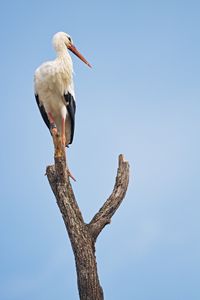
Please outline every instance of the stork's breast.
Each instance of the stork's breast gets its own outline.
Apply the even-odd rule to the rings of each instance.
[[[68,68],[66,64],[55,64],[55,62],[51,62],[43,64],[40,68],[36,69],[35,76],[35,89],[37,93],[45,95],[50,93],[55,94],[62,96],[67,88],[71,85],[72,79],[72,70]]]

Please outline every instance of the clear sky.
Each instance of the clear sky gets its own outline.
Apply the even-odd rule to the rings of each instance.
[[[116,172],[118,154],[123,153],[131,166],[130,184],[126,198],[114,217],[111,225],[105,228],[97,243],[97,257],[100,280],[104,290],[105,300],[189,300],[199,300],[200,241],[199,234],[200,188],[199,179],[200,161],[199,122],[200,106],[200,34],[199,1],[190,0],[149,1],[145,0],[121,1],[92,1],[42,0],[27,1],[2,1],[0,15],[1,59],[1,143],[0,154],[1,176],[0,231],[0,300],[78,299],[74,259],[62,219],[44,173],[47,165],[53,163],[53,148],[51,138],[42,120],[36,105],[33,92],[33,76],[35,68],[46,60],[53,59],[55,55],[51,45],[52,35],[58,31],[65,31],[71,35],[76,46],[92,65],[91,70],[73,55],[77,104],[76,127],[74,142],[68,152],[69,165],[77,180],[73,185],[80,207],[88,223],[109,195],[112,189]]]

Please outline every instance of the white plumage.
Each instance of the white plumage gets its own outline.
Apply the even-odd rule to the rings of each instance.
[[[91,67],[89,63],[85,59],[78,51],[73,44],[72,40],[69,35],[63,32],[58,32],[53,37],[53,46],[57,54],[57,59],[43,63],[35,72],[34,83],[36,99],[43,119],[51,132],[54,130],[59,133],[62,137],[63,144],[66,146],[71,143],[73,139],[75,115],[75,98],[73,80],[73,65],[72,60],[67,49],[71,50],[75,54],[84,62]]]

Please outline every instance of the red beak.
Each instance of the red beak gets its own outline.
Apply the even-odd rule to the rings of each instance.
[[[68,44],[68,49],[71,51],[78,57],[87,65],[91,68],[92,67],[82,55],[82,54],[79,53],[79,52],[74,45],[70,44],[69,46]]]

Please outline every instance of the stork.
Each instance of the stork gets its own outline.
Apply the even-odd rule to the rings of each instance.
[[[72,143],[74,134],[75,122],[75,114],[76,108],[73,78],[73,65],[72,60],[67,49],[71,51],[83,61],[86,65],[91,66],[75,47],[71,38],[66,32],[58,32],[53,37],[52,43],[57,55],[55,60],[46,62],[44,63],[36,69],[34,78],[35,98],[42,117],[52,136],[60,135],[62,140],[62,145],[65,147]]]

